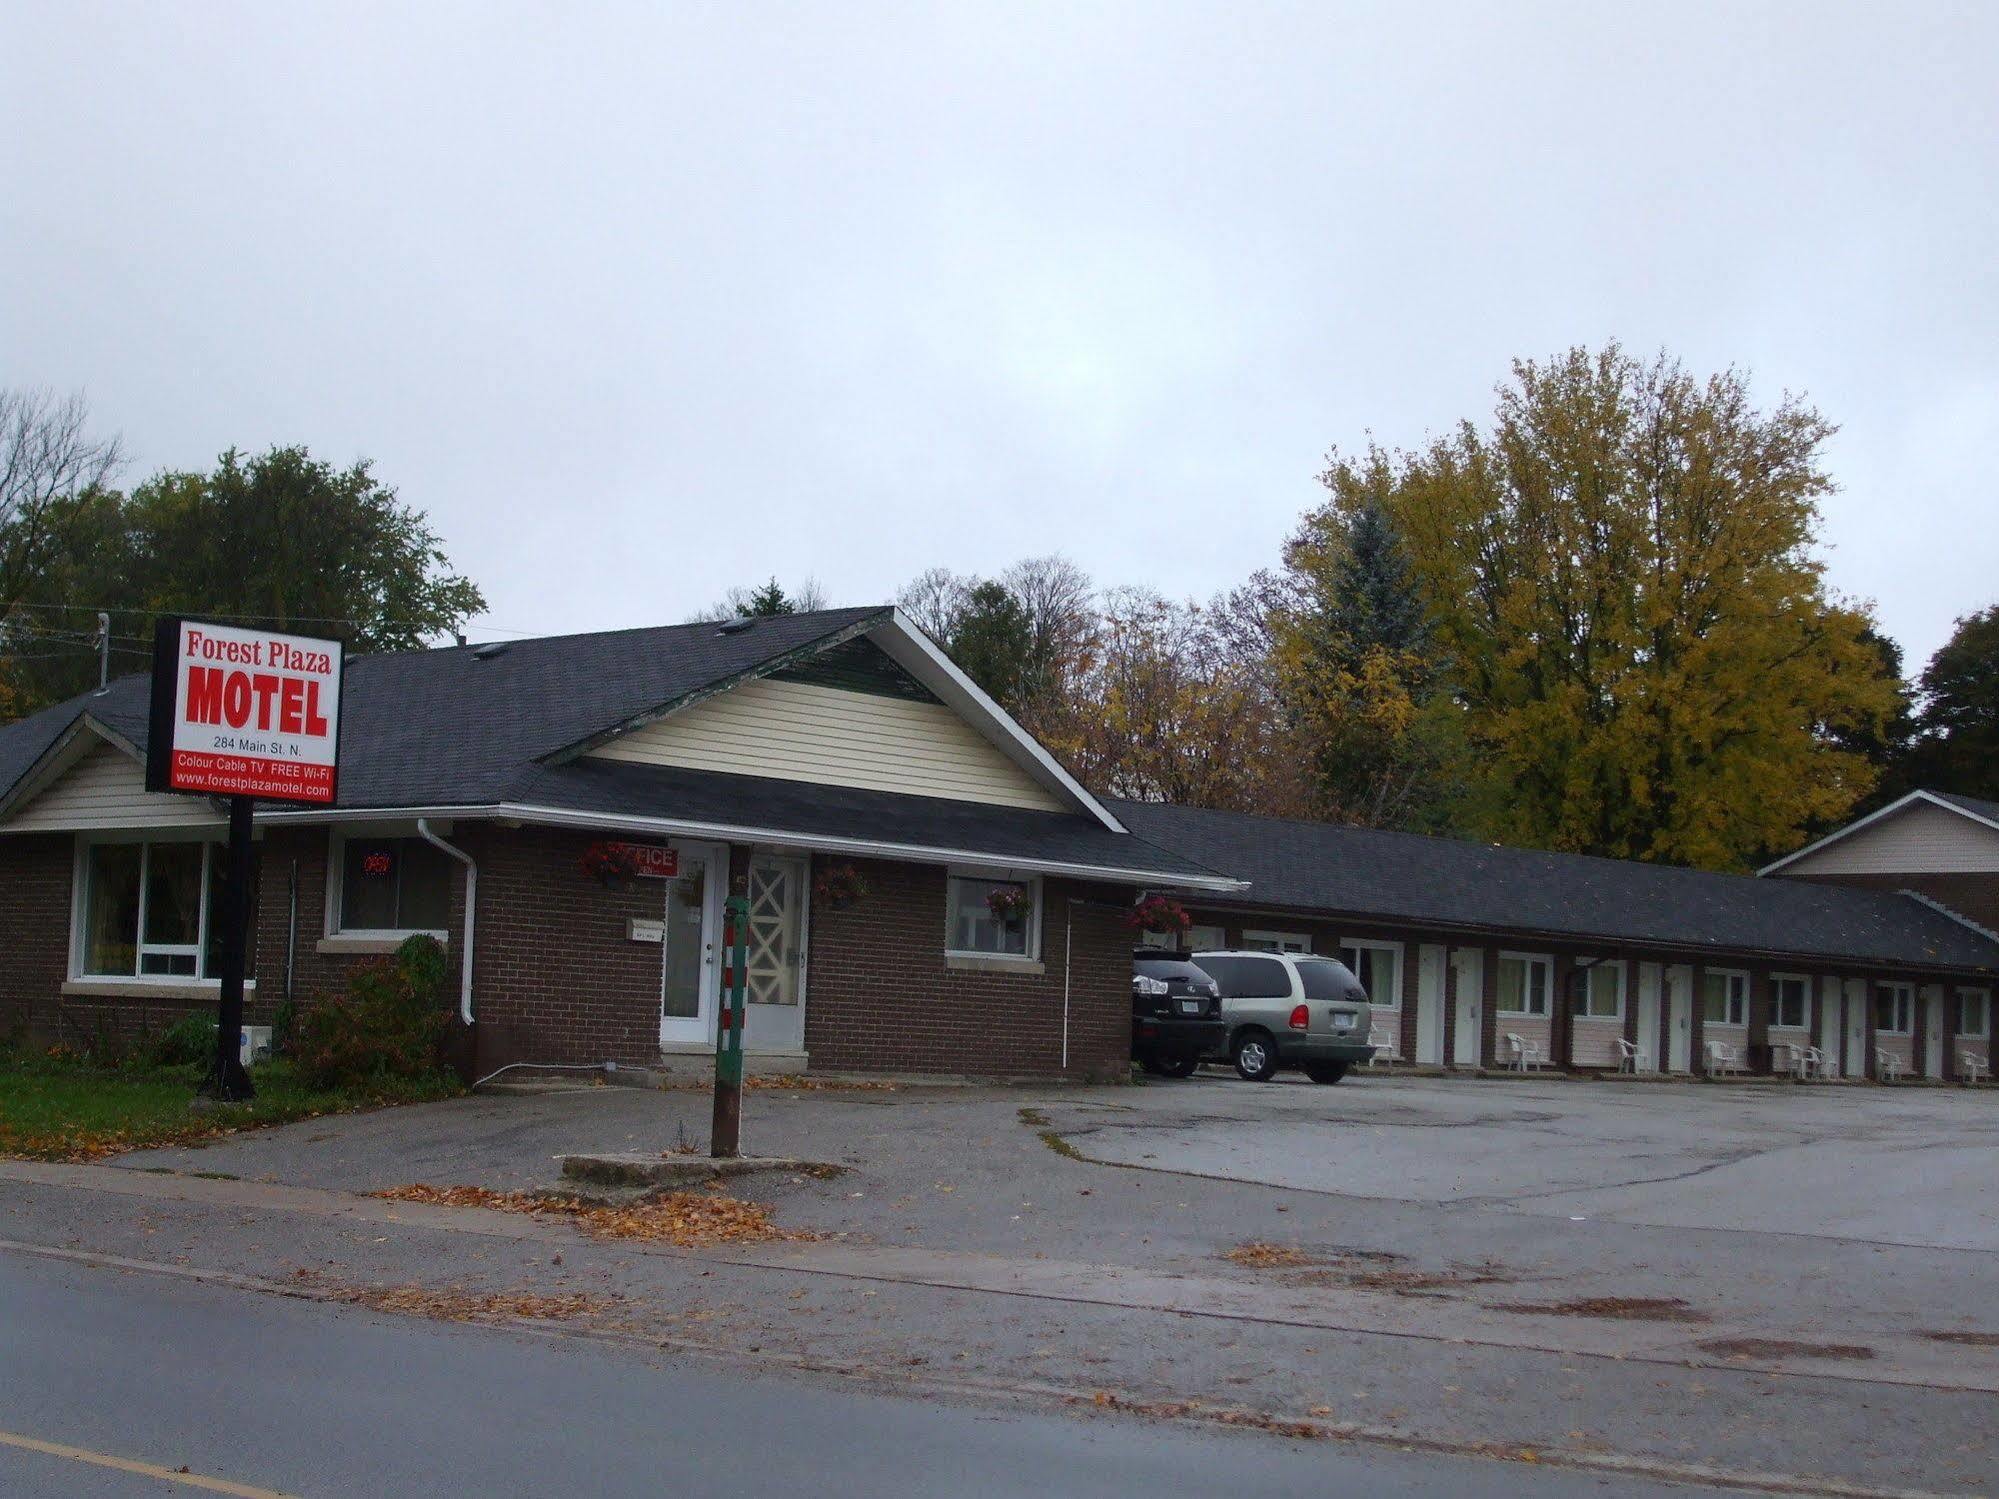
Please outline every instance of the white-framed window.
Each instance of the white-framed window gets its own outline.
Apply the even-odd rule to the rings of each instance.
[[[1193,924],[1182,934],[1144,932],[1140,934],[1137,946],[1174,950],[1197,951],[1221,949],[1226,946],[1225,929],[1219,925]]]
[[[115,837],[78,839],[76,856],[70,972],[75,978],[186,981],[214,979],[220,974],[220,912],[224,861],[221,846],[200,837]],[[246,972],[252,965],[253,953],[246,953]]]
[[[1245,929],[1243,936],[1243,948],[1248,950],[1295,953],[1308,953],[1312,950],[1309,934],[1271,930]]]
[[[1403,949],[1400,943],[1362,939],[1342,939],[1339,948],[1340,959],[1361,983],[1374,1009],[1396,1010],[1401,1007]]]
[[[1581,977],[1574,1001],[1574,1013],[1578,1018],[1617,1020],[1623,1019],[1626,965],[1623,960],[1598,960],[1579,967]]]
[[[1959,1008],[1958,1037],[1968,1040],[1988,1039],[1990,1034],[1991,990],[1983,988],[1960,988],[1958,992]]]
[[[1500,952],[1496,975],[1499,1014],[1505,1015],[1545,1017],[1550,1014],[1553,965],[1551,957],[1513,952]]]
[[[1808,1026],[1810,980],[1803,975],[1772,975],[1771,983],[1772,1003],[1770,1025],[1775,1028],[1804,1029]]]
[[[1703,1016],[1705,1024],[1738,1027],[1747,1025],[1749,986],[1749,975],[1742,971],[1707,969],[1703,977]]]
[[[1914,1031],[1915,993],[1913,984],[1899,982],[1884,982],[1876,984],[1875,997],[1875,1028],[1877,1033],[1893,1035],[1912,1035]]]
[[[346,828],[330,835],[327,895],[327,934],[393,938],[427,934],[442,941],[447,939],[454,860],[422,837]]]
[[[1040,952],[1041,882],[1038,877],[1013,877],[1003,873],[952,869],[947,876],[947,955],[1034,961]]]

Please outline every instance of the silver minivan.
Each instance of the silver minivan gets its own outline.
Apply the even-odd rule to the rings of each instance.
[[[1316,1083],[1337,1084],[1355,1063],[1371,1060],[1371,1009],[1362,985],[1341,962],[1315,954],[1239,951],[1198,951],[1188,956],[1218,983],[1226,1022],[1226,1057],[1245,1080],[1268,1081],[1280,1067],[1298,1067]]]

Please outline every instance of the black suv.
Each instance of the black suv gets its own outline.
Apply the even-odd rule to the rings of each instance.
[[[1212,976],[1180,954],[1142,948],[1134,952],[1132,1055],[1148,1073],[1178,1078],[1190,1076],[1205,1055],[1225,1050],[1227,1025],[1223,1017],[1219,989]]]

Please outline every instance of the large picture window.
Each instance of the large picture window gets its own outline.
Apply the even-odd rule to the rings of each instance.
[[[1372,1007],[1379,1009],[1399,1009],[1401,1004],[1401,949],[1399,944],[1352,940],[1341,943],[1340,958],[1360,981]]]
[[[213,979],[219,975],[221,886],[224,862],[218,847],[207,842],[145,842],[86,843],[80,861],[80,895],[76,971],[81,978]]]
[[[1030,959],[1039,954],[1040,882],[1034,879],[1014,880],[974,875],[951,874],[948,878],[947,951],[957,955],[1007,957]]]
[[[1552,983],[1552,960],[1546,957],[1504,953],[1499,956],[1496,976],[1499,1010],[1502,1014],[1544,1017],[1549,1014],[1549,1001]]]
[[[1703,1017],[1706,1024],[1736,1027],[1745,1026],[1747,1022],[1749,979],[1747,973],[1721,970],[1708,970],[1703,977]]]
[[[1960,1006],[1959,1010],[1958,1037],[1969,1040],[1989,1038],[1991,990],[1979,988],[1965,988],[1958,991]]]
[[[429,933],[442,937],[448,929],[453,863],[447,855],[420,837],[371,837],[349,834],[338,844],[339,896],[334,930],[345,933]]]

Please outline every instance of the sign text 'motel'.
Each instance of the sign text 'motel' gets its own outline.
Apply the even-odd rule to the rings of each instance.
[[[336,796],[343,646],[340,642],[175,619],[158,622],[147,782],[149,790],[331,804]]]

